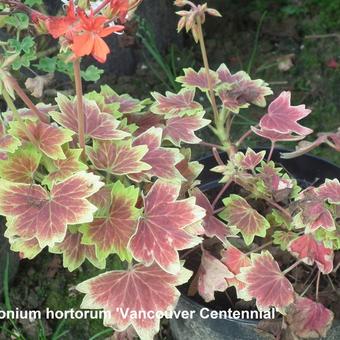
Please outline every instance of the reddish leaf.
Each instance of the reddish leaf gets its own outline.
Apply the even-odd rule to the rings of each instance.
[[[311,110],[305,108],[305,105],[293,106],[292,107],[290,103],[291,99],[291,93],[289,92],[283,91],[278,98],[276,98],[269,106],[267,115],[264,115],[260,121],[260,127],[265,130],[273,130],[281,133],[288,134],[294,132],[299,135],[305,136],[313,132],[313,130],[304,127],[296,122],[300,120],[310,114]]]
[[[105,273],[84,282],[78,285],[77,289],[86,294],[81,307],[87,309],[103,309],[110,312],[110,317],[106,314],[104,318],[104,325],[109,326],[118,331],[122,331],[132,325],[141,339],[153,339],[153,337],[159,330],[160,319],[152,315],[149,317],[144,316],[138,317],[134,317],[129,313],[138,312],[161,312],[170,311],[174,309],[177,303],[180,293],[175,287],[188,281],[191,275],[191,272],[182,267],[179,275],[172,275],[164,271],[155,264],[147,267],[143,265],[139,264],[134,266],[126,271],[113,271]],[[129,316],[123,316],[127,312]]]
[[[321,197],[318,197],[317,189],[310,187],[303,191],[300,195],[301,199],[298,202],[298,207],[300,208],[300,212],[294,216],[294,220],[293,221],[296,228],[304,228],[308,232],[313,232],[321,228],[331,231],[336,229],[334,219],[331,213],[327,208],[325,204],[325,200]]]
[[[177,78],[176,81],[183,84],[184,87],[191,88],[198,88],[202,91],[209,91],[208,78],[206,75],[206,72],[204,68],[201,68],[198,73],[191,68],[188,68],[183,70],[185,75]],[[216,72],[210,70],[210,72],[211,84],[213,88],[216,86],[219,81]]]
[[[243,152],[238,152],[235,156],[235,163],[242,168],[246,170],[251,170],[255,169],[257,165],[261,163],[266,153],[267,152],[263,151],[257,153],[248,147],[245,154],[241,153]]]
[[[9,155],[7,160],[0,161],[0,176],[4,179],[12,182],[23,183],[32,183],[33,181],[34,175],[39,165],[41,158],[41,154],[35,147],[30,144],[26,144],[28,145],[23,146],[18,150],[14,153]]]
[[[225,242],[227,237],[231,236],[231,232],[228,227],[224,223],[214,216],[214,212],[212,207],[209,201],[205,195],[197,188],[192,191],[192,195],[196,198],[196,204],[206,210],[206,214],[203,220],[203,225],[205,233],[208,237],[212,237],[216,236],[223,242]]]
[[[133,146],[131,144],[131,140],[125,141],[98,141],[94,140],[93,147],[88,147],[87,152],[90,159],[93,164],[97,169],[106,171],[116,175],[123,175],[143,172],[152,169],[150,165],[142,161],[143,157],[147,154],[149,148],[145,145]]]
[[[266,229],[270,228],[270,225],[268,221],[254,209],[249,205],[245,199],[237,195],[232,194],[227,199],[226,197],[223,201],[225,208],[219,216],[228,222],[229,227],[237,230],[235,231],[240,231],[247,246],[253,242],[255,236],[266,237]]]
[[[133,186],[125,187],[121,182],[117,181],[112,187],[110,194],[110,205],[107,214],[104,218],[98,218],[88,225],[83,225],[79,230],[84,234],[82,243],[95,246],[97,257],[101,260],[105,260],[111,253],[117,253],[123,262],[125,260],[131,261],[131,254],[127,249],[128,241],[134,233],[136,229],[140,211],[135,207],[139,196],[139,190]]]
[[[173,116],[194,115],[203,111],[202,105],[194,101],[195,93],[195,89],[183,89],[177,94],[175,94],[167,91],[165,96],[164,96],[156,92],[150,94],[155,98],[156,102],[151,108],[151,111],[156,114],[165,115],[166,118],[170,118]]]
[[[232,245],[228,245],[226,249],[222,251],[222,257],[221,261],[226,265],[230,272],[234,274],[234,278],[228,278],[227,281],[230,286],[235,286],[237,293],[238,297],[241,298],[240,293],[245,287],[245,284],[236,277],[241,272],[241,268],[251,266],[251,261],[249,257]]]
[[[7,159],[7,154],[15,152],[17,149],[21,144],[20,140],[17,138],[6,133],[5,127],[3,122],[0,118],[0,160],[3,160]]]
[[[39,103],[35,105],[39,112],[40,111],[42,118],[44,115],[45,119],[44,118],[43,122],[48,123],[49,121],[49,117],[48,113],[56,109],[56,106],[53,106],[49,104]],[[35,121],[39,119],[39,116],[38,118],[35,112],[34,113],[31,109],[25,108],[21,108],[23,109],[18,109],[18,112],[20,116],[24,119],[29,119]],[[3,113],[3,115],[6,121],[13,121],[13,113],[10,111]]]
[[[82,234],[78,232],[72,232],[68,230],[64,240],[60,243],[54,244],[56,245],[48,250],[53,253],[59,254],[63,254],[63,266],[72,272],[83,264],[86,258],[96,267],[100,269],[105,269],[105,261],[100,261],[96,256],[95,247],[91,245],[85,245],[81,243]]]
[[[55,160],[58,159],[64,159],[66,158],[63,151],[61,146],[66,143],[72,140],[72,135],[74,134],[71,130],[64,129],[48,124],[39,121],[35,122],[31,121],[27,121],[24,128],[20,122],[10,122],[10,133],[20,137],[22,140],[29,141],[25,129],[29,130],[31,134],[34,138],[34,144],[47,156]]]
[[[325,199],[326,199],[332,204],[340,204],[340,183],[338,179],[330,180],[331,179],[326,179],[325,183],[318,188],[317,191],[318,197]]]
[[[290,242],[288,249],[292,254],[298,258],[303,260],[306,264],[311,265],[315,262],[322,273],[326,274],[330,273],[333,269],[333,262],[334,254],[332,249],[325,247],[323,242],[316,241],[312,234],[306,234],[301,236]]]
[[[260,129],[254,128],[256,127],[251,126],[251,130],[257,135],[264,138],[268,139],[273,143],[275,143],[279,141],[299,141],[305,137],[306,136],[300,136],[296,135],[296,136],[290,133],[284,133],[278,132],[274,130],[267,130],[262,128]]]
[[[298,236],[298,234],[291,231],[282,231],[278,230],[273,233],[273,243],[280,246],[281,250],[286,251],[290,242],[297,238]]]
[[[138,135],[148,130],[149,128],[154,127],[159,127],[163,125],[163,117],[159,115],[154,114],[150,112],[146,112],[148,113],[143,113],[142,115],[138,114],[132,115],[134,114],[128,115],[127,120],[128,118],[128,123],[132,124],[136,124],[138,128],[136,131],[135,135]]]
[[[162,182],[159,179],[152,187],[148,194],[144,199],[144,215],[139,221],[136,233],[131,239],[129,245],[134,258],[139,261],[149,265],[155,261],[166,271],[170,273],[177,273],[180,268],[179,256],[177,250],[187,249],[199,243],[201,239],[188,234],[184,229],[186,227],[201,220],[205,214],[203,209],[195,205],[195,199],[192,198],[176,201],[180,191],[180,185]]]
[[[242,291],[242,295],[245,300],[250,300],[255,297],[256,301],[256,304],[259,310],[265,310],[274,307],[282,313],[283,313],[284,309],[294,302],[294,290],[292,285],[281,271],[278,264],[268,251],[262,251],[260,255],[255,253],[251,254],[251,259],[252,263],[251,266],[241,268],[241,273],[236,277],[241,281],[245,283],[245,287]]]
[[[294,334],[302,338],[317,338],[326,337],[328,331],[332,324],[334,316],[332,312],[321,304],[313,301],[307,298],[296,296],[295,302],[292,306],[288,315],[287,316],[287,322],[290,328]]]
[[[103,140],[118,140],[123,139],[130,135],[127,133],[117,129],[119,122],[110,114],[100,112],[99,108],[95,102],[84,98],[83,101],[83,108],[85,119],[85,133],[87,137]],[[78,120],[76,98],[72,100],[61,94],[58,94],[57,101],[59,108],[61,112],[51,112],[50,114],[54,120],[63,126],[75,132],[78,132]]]
[[[250,103],[262,107],[266,106],[266,101],[265,96],[271,95],[273,93],[264,81],[260,79],[255,80],[251,80],[250,76],[244,71],[237,72],[236,74],[232,75],[226,65],[222,64],[217,71],[219,78],[221,82],[216,91],[226,109],[230,110],[235,113],[238,113],[240,108],[248,107]]]
[[[89,168],[84,164],[79,159],[81,155],[82,151],[81,149],[67,149],[65,152],[66,159],[60,160],[56,160],[52,161],[48,159],[44,159],[44,164],[49,173],[43,180],[42,184],[47,185],[51,187],[54,182],[62,181],[67,178],[80,171],[86,170]]]
[[[81,172],[53,186],[50,192],[46,191],[43,187],[36,185],[13,183],[1,180],[0,191],[0,213],[7,217],[8,225],[8,231],[11,236],[18,236],[27,240],[35,238],[39,241],[40,247],[51,246],[63,240],[66,234],[67,225],[86,223],[92,221],[96,207],[89,203],[86,199],[99,189],[104,184],[99,181],[99,177],[85,172]]]
[[[176,164],[181,161],[183,157],[180,153],[178,149],[172,148],[165,148],[161,147],[162,135],[163,132],[161,128],[156,128],[152,127],[142,134],[137,137],[133,142],[133,148],[139,145],[143,145],[148,147],[148,151],[142,159],[142,161],[150,165],[151,169],[143,173],[149,177],[155,176],[160,178],[172,180],[177,179],[181,180],[182,176],[181,175],[176,168]],[[140,176],[136,178],[132,176],[132,178],[141,180]]]
[[[203,250],[201,261],[201,264],[198,271],[199,278],[198,279],[198,291],[202,298],[207,302],[209,302],[215,299],[214,295],[216,291],[224,292],[228,287],[227,279],[235,277],[222,262],[214,257],[207,251]]]
[[[105,104],[109,104],[118,103],[119,105],[119,111],[123,114],[128,114],[139,112],[144,108],[144,104],[137,99],[135,99],[131,97],[127,94],[119,95],[112,89],[109,86],[105,85],[101,87],[101,93],[104,97],[105,101]]]
[[[196,136],[194,132],[204,127],[210,123],[210,121],[203,118],[204,113],[199,115],[180,117],[175,117],[171,118],[166,121],[166,125],[164,129],[164,139],[170,140],[174,145],[179,146],[182,141],[189,144],[197,144],[202,140]]]
[[[91,203],[95,205],[98,209],[95,214],[95,217],[102,217],[102,218],[108,215],[110,206],[111,206],[111,199],[112,185],[110,184],[102,187],[95,193],[87,199],[91,202]]]

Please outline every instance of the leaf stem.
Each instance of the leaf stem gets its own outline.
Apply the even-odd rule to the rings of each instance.
[[[12,99],[5,88],[3,88],[2,94],[5,101],[8,107],[12,112],[13,116],[14,119],[17,120],[22,127],[23,130],[30,142],[35,145],[36,141],[35,137],[33,135],[29,129],[26,126],[22,118],[17,110],[15,105]]]
[[[238,147],[242,144],[244,140],[250,136],[253,132],[250,128],[249,130],[244,133],[235,144]]]
[[[73,64],[75,81],[75,85],[77,101],[77,105],[78,125],[78,132],[79,144],[83,151],[83,156],[85,153],[85,119],[83,107],[83,93],[81,75],[80,63],[80,59],[78,57],[74,62]]]
[[[48,120],[46,116],[39,110],[26,94],[19,84],[16,80],[16,79],[9,75],[7,75],[4,81],[8,81],[15,92],[22,100],[29,109],[43,122],[48,122]]]
[[[270,241],[266,243],[265,243],[262,245],[244,254],[248,256],[249,255],[256,252],[261,250],[274,243],[272,242],[274,241]]]
[[[267,161],[268,162],[271,160],[275,146],[275,142],[272,142],[271,145],[270,151],[268,156]]]
[[[218,202],[221,197],[225,192],[228,188],[232,182],[232,180],[229,180],[228,182],[224,184],[224,185],[216,196],[212,204],[212,208],[213,210],[215,206]]]
[[[320,279],[321,273],[319,269],[318,271],[317,277],[316,288],[316,295],[315,299],[317,303],[319,300],[319,291]]]
[[[285,275],[299,265],[303,260],[304,259],[300,259],[297,261],[292,265],[282,272],[283,274],[284,275]]]
[[[198,35],[201,52],[206,73],[209,90],[209,94],[210,100],[214,115],[214,119],[216,123],[219,115],[214,92],[211,80],[210,73],[210,68],[206,49],[202,27],[202,23],[200,17],[198,16],[196,20],[197,21],[198,31]]]

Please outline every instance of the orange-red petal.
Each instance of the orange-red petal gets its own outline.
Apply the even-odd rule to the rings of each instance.
[[[94,47],[95,38],[93,33],[90,32],[79,35],[74,35],[72,49],[76,56],[79,57],[91,54],[92,51]]]
[[[94,40],[93,48],[92,52],[92,56],[98,61],[102,63],[106,62],[107,56],[110,52],[110,50],[108,46],[104,40],[101,37],[97,36],[96,36]]]

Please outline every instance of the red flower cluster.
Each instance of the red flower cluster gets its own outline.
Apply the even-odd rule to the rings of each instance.
[[[56,39],[63,36],[67,41],[71,48],[77,58],[87,55],[91,55],[99,62],[104,63],[106,60],[110,50],[103,38],[115,32],[121,32],[125,27],[121,25],[115,25],[112,19],[108,19],[105,15],[97,15],[92,9],[88,15],[81,8],[75,8],[73,0],[70,0],[67,10],[66,16],[56,17],[47,17],[44,21],[48,32]],[[125,18],[128,10],[128,0],[111,0],[110,7],[118,15]]]

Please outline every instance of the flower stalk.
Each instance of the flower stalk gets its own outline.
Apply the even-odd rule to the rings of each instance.
[[[73,65],[74,73],[75,84],[77,103],[78,128],[78,132],[79,144],[82,150],[83,150],[83,154],[85,154],[85,119],[83,107],[83,93],[81,75],[80,63],[80,59],[78,58],[74,61]]]

